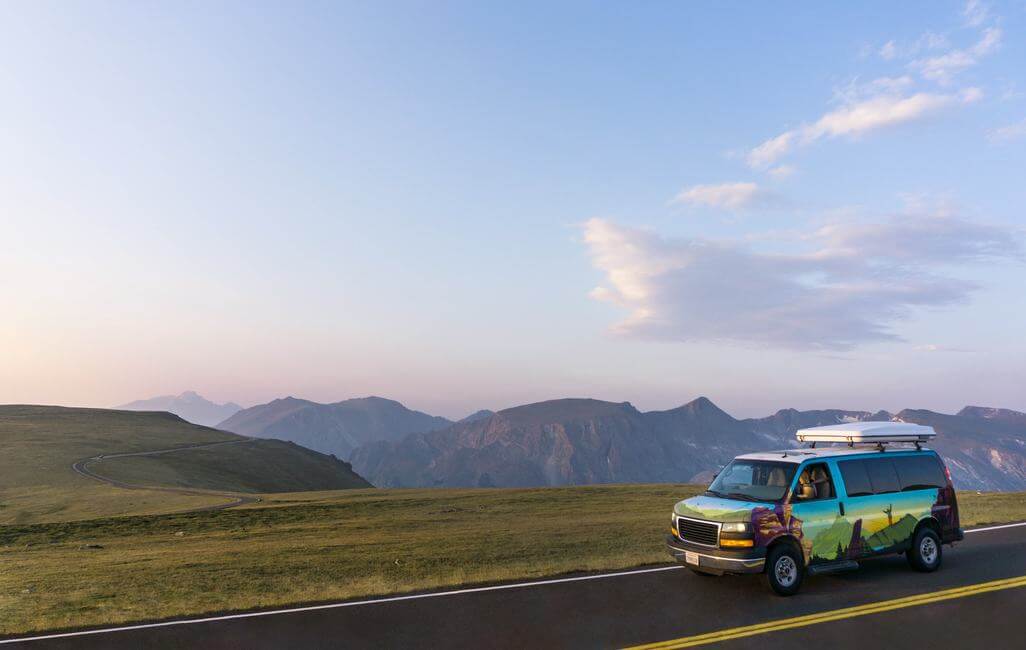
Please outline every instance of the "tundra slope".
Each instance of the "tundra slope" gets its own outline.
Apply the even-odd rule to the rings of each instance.
[[[368,483],[354,473],[349,464],[294,444],[275,440],[250,440],[230,433],[188,423],[171,413],[23,405],[0,405],[0,524],[26,524],[43,521],[68,521],[96,517],[181,511],[223,503],[224,498],[202,493],[247,492],[278,492],[368,487]],[[138,489],[124,490],[119,485]]]

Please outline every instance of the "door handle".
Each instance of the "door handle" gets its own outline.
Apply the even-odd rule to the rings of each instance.
[[[845,510],[843,502],[839,502],[838,504],[839,508],[839,514],[842,516],[846,515],[845,514]]]

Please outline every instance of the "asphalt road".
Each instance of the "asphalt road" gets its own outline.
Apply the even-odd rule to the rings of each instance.
[[[258,501],[259,498],[207,490],[130,484],[107,477],[97,472],[91,467],[108,459],[138,456],[152,456],[219,446],[251,442],[251,437],[242,439],[189,445],[165,449],[136,452],[114,453],[80,459],[72,464],[72,470],[81,475],[115,487],[201,496],[220,496],[229,500],[224,503],[190,509],[168,514],[221,510]]]
[[[772,595],[759,576],[700,577],[678,568],[536,583],[529,586],[491,588],[306,609],[14,643],[0,648],[230,648],[248,649],[271,648],[612,648],[664,641],[839,610],[906,597],[934,598],[952,588],[1026,576],[1026,525],[970,533],[956,548],[945,547],[944,566],[936,574],[917,574],[898,556],[864,562],[859,571],[808,578],[800,595],[786,599]],[[1026,586],[1015,587],[786,629],[770,630],[705,646],[725,649],[766,648],[1026,648],[1021,622],[1026,620]]]

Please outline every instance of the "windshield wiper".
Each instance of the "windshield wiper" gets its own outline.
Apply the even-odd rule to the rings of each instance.
[[[705,493],[719,498],[726,498],[728,497],[724,494],[716,491],[715,490],[707,489]]]
[[[726,495],[726,498],[738,499],[748,501],[760,501],[753,496],[738,492],[731,492]]]

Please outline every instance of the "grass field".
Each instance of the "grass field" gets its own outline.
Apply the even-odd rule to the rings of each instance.
[[[168,513],[223,503],[226,498],[206,495],[195,496],[148,490],[127,490],[108,486],[74,472],[70,466],[77,460],[104,454],[139,452],[243,439],[238,435],[190,424],[168,413],[53,407],[54,406],[0,406],[0,524],[26,524],[134,514]],[[102,475],[131,484],[194,488],[236,492],[256,492],[342,488],[366,485],[335,460],[289,443],[273,440],[261,440],[149,457],[109,458],[89,466]]]
[[[106,459],[91,468],[109,478],[131,484],[154,485],[245,493],[304,491],[313,489],[336,490],[371,486],[350,471],[340,471],[338,460],[289,442],[267,439],[258,439],[235,444],[185,450],[167,454]]]
[[[0,528],[0,633],[95,625],[400,592],[456,585],[539,577],[577,571],[617,569],[667,561],[662,542],[671,504],[700,490],[687,485],[634,485],[531,489],[421,490],[351,490],[336,492],[265,495],[263,502],[230,510],[179,515],[137,516]],[[1026,519],[1026,494],[959,494],[964,526]]]

